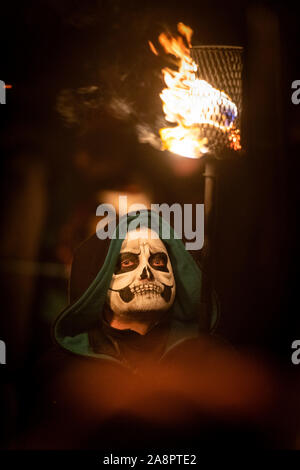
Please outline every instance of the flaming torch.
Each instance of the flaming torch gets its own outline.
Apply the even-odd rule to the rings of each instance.
[[[175,37],[167,33],[160,33],[158,40],[166,53],[176,57],[177,70],[166,67],[162,71],[166,87],[160,92],[165,120],[172,125],[160,129],[161,149],[189,158],[204,158],[205,162],[203,175],[205,179],[204,202],[205,208],[205,242],[203,250],[203,267],[207,275],[203,292],[204,297],[203,302],[207,309],[211,310],[212,289],[211,285],[212,273],[212,257],[211,242],[213,237],[216,178],[216,161],[241,150],[240,131],[242,104],[242,47],[228,46],[192,46],[191,41],[193,30],[181,22],[177,26],[179,35]],[[157,48],[149,41],[150,50],[158,56]]]

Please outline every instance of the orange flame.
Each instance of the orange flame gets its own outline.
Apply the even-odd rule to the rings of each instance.
[[[202,125],[212,126],[228,134],[229,146],[235,150],[240,150],[240,136],[233,123],[237,116],[237,108],[229,96],[222,91],[216,89],[207,82],[196,78],[197,66],[190,54],[191,42],[193,30],[182,23],[178,23],[177,28],[181,36],[174,37],[167,33],[160,33],[158,40],[166,53],[174,55],[179,61],[178,71],[166,67],[162,71],[166,86],[160,94],[166,121],[175,124],[175,127],[162,128],[159,132],[162,143],[162,150],[168,150],[174,153],[191,158],[198,158],[208,152],[210,143],[203,133]],[[153,45],[149,40],[149,45],[153,53],[159,54]]]
[[[156,55],[158,55],[158,53],[155,47],[151,41],[148,41],[149,46],[152,52]]]

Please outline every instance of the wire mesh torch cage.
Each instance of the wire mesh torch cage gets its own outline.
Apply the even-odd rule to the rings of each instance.
[[[215,156],[217,158],[222,158],[234,151],[238,152],[241,148],[241,134],[242,100],[242,86],[243,48],[235,46],[217,46],[219,45],[205,46],[193,46],[191,49],[191,56],[197,66],[197,78],[206,82],[211,86],[207,87],[206,96],[207,104],[205,121],[201,126],[201,135],[208,140],[208,154]]]

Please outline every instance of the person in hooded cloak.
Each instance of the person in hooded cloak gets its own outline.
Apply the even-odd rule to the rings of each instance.
[[[111,240],[104,261],[98,259],[99,248],[102,249],[103,241],[95,236],[87,241],[79,250],[73,262],[70,286],[70,297],[71,303],[58,318],[54,327],[54,338],[59,345],[69,351],[85,356],[117,361],[130,367],[136,368],[135,362],[142,362],[148,357],[159,361],[177,344],[189,338],[194,338],[205,332],[211,331],[216,324],[217,316],[216,304],[212,317],[207,320],[205,311],[201,309],[202,271],[169,224],[155,212],[143,211],[139,213],[123,217]],[[92,263],[92,269],[84,269],[83,264]]]
[[[260,429],[268,425],[274,430],[273,409],[278,409],[280,397],[274,393],[276,382],[269,370],[256,361],[239,354],[213,334],[218,318],[217,302],[213,300],[211,312],[202,304],[203,274],[199,266],[172,228],[159,214],[147,210],[124,215],[111,236],[103,241],[94,234],[80,246],[74,256],[69,286],[69,304],[58,317],[53,326],[55,349],[39,366],[40,373],[35,373],[36,393],[32,399],[36,408],[32,415],[30,429],[17,444],[18,448],[127,450],[168,449],[186,448],[200,450],[216,445],[225,447],[233,442],[240,447],[269,445],[270,433]]]

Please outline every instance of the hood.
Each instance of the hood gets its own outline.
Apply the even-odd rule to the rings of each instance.
[[[97,328],[106,300],[107,291],[109,287],[122,244],[128,230],[133,229],[132,222],[138,220],[141,227],[149,227],[157,233],[165,245],[170,258],[176,283],[176,294],[174,302],[171,308],[171,324],[165,353],[176,344],[184,339],[198,336],[199,332],[209,331],[214,325],[216,321],[217,313],[215,309],[209,322],[205,317],[205,310],[201,310],[202,273],[199,267],[191,255],[185,248],[182,240],[177,237],[172,227],[156,212],[144,210],[137,213],[129,213],[122,217],[111,238],[107,254],[102,265],[95,276],[93,280],[80,296],[68,305],[57,319],[53,328],[53,335],[55,340],[60,346],[69,351],[84,356],[101,358],[106,355],[95,353],[90,345],[88,332]],[[89,260],[92,265],[95,257],[91,252]],[[97,244],[104,244],[104,240],[97,239]]]

